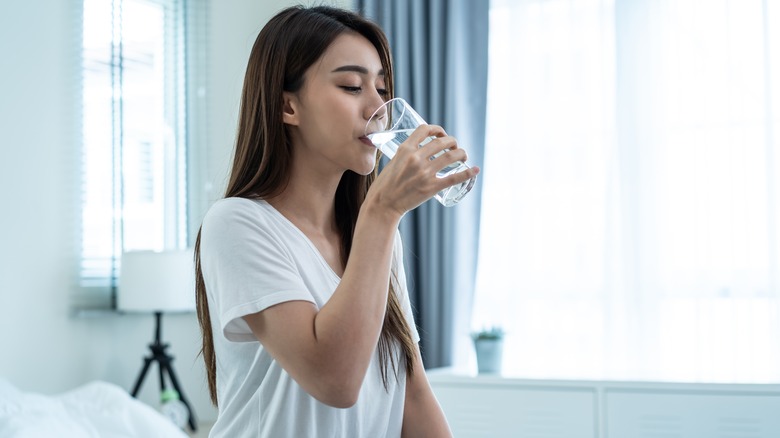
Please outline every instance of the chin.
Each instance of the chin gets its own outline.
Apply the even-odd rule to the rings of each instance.
[[[369,167],[371,168],[363,167],[362,167],[358,169],[353,169],[354,172],[362,176],[366,176],[372,173],[374,169],[375,166],[373,164]]]
[[[364,157],[364,161],[351,169],[355,173],[365,176],[371,174],[374,170],[376,166],[376,149],[373,149],[370,154],[368,154]]]
[[[372,157],[370,161],[366,160],[365,162],[350,167],[350,170],[360,175],[365,176],[370,174],[374,171],[376,164],[375,157]]]

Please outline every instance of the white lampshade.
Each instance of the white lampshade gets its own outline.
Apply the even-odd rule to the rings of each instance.
[[[135,251],[125,252],[122,257],[120,273],[118,297],[118,310],[132,312],[176,312],[191,311],[195,309],[195,286],[193,254],[192,250],[172,250],[163,252],[145,251]]]

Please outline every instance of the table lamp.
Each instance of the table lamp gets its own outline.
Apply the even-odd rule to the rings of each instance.
[[[150,251],[132,251],[123,253],[121,261],[118,294],[118,310],[122,312],[135,313],[154,313],[156,322],[154,340],[149,346],[152,354],[144,358],[144,364],[137,378],[131,394],[134,398],[140,389],[147,372],[154,361],[159,365],[160,384],[161,394],[167,393],[165,375],[167,375],[181,402],[186,406],[188,414],[188,423],[193,432],[197,429],[193,412],[181,389],[172,365],[173,357],[166,352],[168,345],[161,342],[162,313],[190,312],[195,310],[195,288],[193,250],[169,250],[160,252]]]

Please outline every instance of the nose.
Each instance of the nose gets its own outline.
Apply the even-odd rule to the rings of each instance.
[[[373,111],[366,119],[367,120],[366,125],[364,129],[364,134],[368,135],[372,133],[385,130],[387,123],[387,109],[384,105],[379,108]]]
[[[376,113],[377,118],[382,118],[386,115],[387,109],[383,106],[385,101],[382,97],[378,92],[374,91],[367,100],[364,109],[364,119],[367,121],[371,119]]]
[[[375,98],[368,99],[364,107],[364,118],[366,121],[366,125],[364,129],[364,134],[367,135],[371,133],[384,130],[384,125],[386,124],[387,112],[387,106],[383,104],[386,103],[377,92]]]

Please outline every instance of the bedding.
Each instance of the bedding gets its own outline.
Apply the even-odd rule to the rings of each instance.
[[[0,376],[0,437],[7,438],[69,437],[78,438],[186,438],[187,434],[156,410],[132,397],[121,387],[107,382],[95,381],[61,394],[50,396],[22,391]]]

